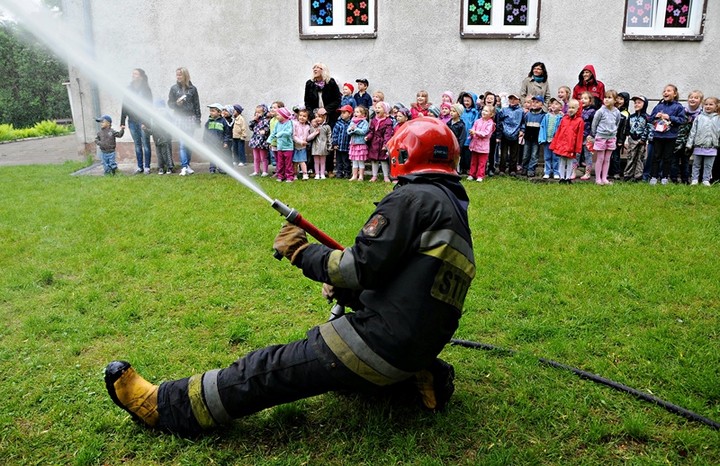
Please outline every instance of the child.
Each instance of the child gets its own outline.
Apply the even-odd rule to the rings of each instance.
[[[495,108],[489,105],[485,105],[482,110],[480,119],[476,120],[472,128],[469,132],[471,137],[469,148],[471,152],[471,162],[469,174],[467,179],[471,181],[474,179],[481,183],[485,177],[486,167],[490,149],[490,141],[495,129],[495,124],[493,119],[495,114]]]
[[[543,149],[544,159],[544,172],[543,179],[549,179],[551,176],[554,179],[560,179],[559,164],[559,159],[550,148],[550,146],[563,116],[561,111],[563,103],[555,98],[551,98],[548,106],[549,112],[544,116],[540,126],[538,141]]]
[[[336,122],[332,132],[332,146],[335,152],[336,168],[336,178],[342,179],[350,177],[349,145],[350,137],[348,131],[352,114],[354,110],[351,106],[345,106],[338,109],[340,117]]]
[[[574,170],[574,161],[580,154],[583,148],[584,135],[584,122],[582,118],[580,109],[582,105],[577,100],[571,99],[568,104],[568,112],[562,119],[560,124],[550,145],[550,149],[555,155],[559,157],[559,167],[560,179],[559,183],[564,184],[571,184]]]
[[[509,106],[501,109],[498,113],[498,122],[502,129],[501,144],[500,165],[499,169],[501,174],[508,174],[513,177],[516,171],[518,160],[520,130],[524,113],[518,97],[513,94],[507,96]]]
[[[357,104],[353,95],[354,90],[354,86],[349,83],[344,83],[342,90],[342,95],[340,105],[341,106],[349,105],[354,108]]]
[[[625,145],[625,141],[627,137],[626,129],[629,116],[628,106],[630,102],[630,95],[626,92],[619,92],[615,100],[615,106],[620,113],[621,119],[618,127],[617,136],[616,149],[612,152],[609,172],[607,176],[611,176],[615,179],[620,179],[622,171],[621,166],[621,154]]]
[[[412,103],[410,108],[412,119],[417,119],[420,115],[427,116],[428,114],[428,110],[431,104],[429,101],[429,96],[428,92],[424,90],[419,90],[416,95],[416,102]]]
[[[698,90],[694,90],[689,94],[685,111],[687,121],[679,127],[673,154],[670,177],[674,183],[678,183],[678,177],[683,184],[688,184],[688,165],[691,155],[686,147],[687,139],[694,120],[703,110],[702,105],[704,98],[704,94]]]
[[[274,101],[271,105],[268,115],[269,119],[270,117],[269,129],[271,135],[278,121],[277,116],[277,109],[285,107],[284,103],[281,101]],[[270,161],[270,165],[276,166],[276,157],[277,147],[276,143],[269,143]]]
[[[277,181],[293,182],[295,178],[292,162],[294,146],[293,135],[293,127],[290,110],[283,106],[277,109],[275,117],[276,123],[272,129],[269,138],[269,142],[272,147],[273,143],[277,149],[276,154],[276,164],[277,162],[276,177]]]
[[[450,116],[450,111],[453,103],[443,102],[440,107],[440,114],[439,118],[442,122],[446,124],[450,121],[451,117]]]
[[[349,158],[352,163],[352,175],[349,181],[363,181],[364,175],[365,162],[368,154],[368,149],[364,138],[368,131],[369,127],[367,120],[368,116],[368,112],[365,107],[359,106],[354,109],[353,117],[348,127],[347,132],[350,136],[349,153]]]
[[[446,91],[442,93],[441,98],[441,107],[444,102],[450,105],[454,104],[454,94],[450,91]]]
[[[627,162],[624,173],[624,181],[638,181],[642,180],[645,157],[645,152],[649,134],[651,128],[648,122],[648,116],[647,112],[648,100],[642,95],[632,97],[634,112],[627,120],[625,132],[627,136],[625,143],[625,147],[627,152]]]
[[[568,108],[568,103],[570,99],[571,93],[571,89],[567,86],[561,86],[558,90],[557,94],[557,98],[562,104],[562,113],[566,115]]]
[[[465,111],[465,107],[458,103],[457,103],[452,106],[450,114],[451,118],[447,124],[456,137],[459,145],[461,148],[468,138],[467,129],[464,120],[461,118]],[[469,145],[468,150],[469,152]]]
[[[268,176],[268,146],[267,139],[270,131],[268,115],[268,109],[265,104],[261,104],[256,107],[253,118],[250,122],[249,126],[252,131],[252,135],[249,144],[253,151],[253,155],[254,171],[249,176],[260,176],[264,177]]]
[[[437,107],[433,105],[430,105],[427,110],[427,117],[436,118],[434,119],[439,119],[441,114],[441,110]]]
[[[717,150],[720,143],[720,118],[717,113],[720,102],[717,97],[710,97],[704,100],[703,112],[698,115],[693,122],[688,138],[686,147],[692,150],[693,155],[692,178],[691,185],[698,185],[700,168],[702,162],[703,178],[702,184],[705,186],[710,186],[710,180],[714,163],[717,155]]]
[[[403,107],[397,109],[395,114],[394,129],[396,131],[404,124],[411,119],[411,115],[410,110],[403,106]]]
[[[377,103],[385,101],[385,97],[383,92],[379,90],[378,90],[373,93],[372,98],[372,105],[369,107],[365,107],[368,112],[368,123],[373,116],[374,118],[374,108]]]
[[[650,121],[653,126],[653,154],[652,167],[650,173],[650,185],[656,185],[661,164],[663,177],[660,183],[667,184],[671,169],[671,161],[679,128],[686,120],[684,107],[678,101],[679,95],[677,87],[669,83],[663,90],[663,98],[654,108],[650,116]]]
[[[308,180],[309,178],[307,167],[307,154],[308,138],[310,133],[311,127],[308,122],[309,112],[305,109],[300,109],[297,114],[297,120],[292,121],[293,129],[294,150],[292,160],[294,167],[294,171],[298,173],[302,173],[302,180]]]
[[[461,174],[468,171],[470,166],[471,158],[469,146],[470,142],[470,136],[467,130],[473,127],[474,123],[480,116],[475,104],[476,99],[476,95],[472,93],[463,91],[460,94],[457,102],[463,106],[463,112],[460,112],[461,118],[464,124],[466,137],[465,141],[460,144],[461,151],[461,155],[458,169],[458,173]]]
[[[531,96],[531,107],[529,111],[523,115],[521,131],[525,144],[522,165],[521,175],[526,175],[531,178],[535,176],[535,172],[538,162],[538,155],[540,148],[539,136],[540,126],[545,115],[543,108],[545,104],[543,95]]]
[[[371,182],[376,182],[378,173],[378,165],[381,165],[385,182],[391,182],[388,161],[388,155],[386,147],[387,143],[393,135],[393,126],[389,116],[390,106],[385,102],[379,102],[375,107],[375,116],[370,123],[368,131],[365,139],[368,143],[368,158],[371,162],[372,172]]]
[[[495,131],[490,140],[490,149],[488,160],[488,169],[487,176],[493,176],[497,170],[497,165],[499,162],[499,157],[498,157],[501,129],[498,124],[498,118],[497,114],[499,99],[492,91],[486,91],[483,95],[483,101],[484,105],[491,105],[495,110],[495,114],[493,118],[495,125]]]
[[[368,79],[362,78],[360,79],[356,79],[356,83],[358,88],[358,92],[354,96],[354,98],[356,105],[352,106],[354,108],[355,106],[362,105],[369,109],[372,105],[372,100],[371,96],[367,93],[367,89],[369,85]]]
[[[116,150],[116,139],[124,137],[124,126],[121,126],[120,131],[116,131],[111,128],[112,120],[109,115],[104,115],[94,120],[100,123],[100,129],[97,134],[95,141],[100,151],[101,160],[103,164],[105,175],[115,175],[117,168],[115,148]]]
[[[584,137],[587,143],[583,148],[582,152],[585,165],[585,173],[581,176],[581,180],[589,180],[591,176],[591,172],[593,163],[593,154],[590,148],[591,147],[591,131],[592,123],[596,110],[594,106],[594,96],[588,91],[582,93],[580,101],[582,106],[582,117],[585,125],[584,130]]]
[[[597,155],[595,174],[596,184],[601,185],[608,185],[613,183],[607,179],[612,151],[615,150],[617,142],[617,134],[621,119],[620,111],[616,107],[617,92],[613,90],[607,90],[604,95],[603,106],[595,113],[591,127],[590,140],[594,141],[593,148]]]
[[[216,153],[220,154],[224,154],[230,146],[232,137],[231,129],[225,118],[223,118],[222,113],[224,109],[223,104],[215,103],[208,106],[209,110],[209,117],[204,126],[203,142],[212,148],[216,149]],[[209,172],[214,174],[219,171],[211,160],[209,167]]]
[[[327,111],[323,108],[316,110],[316,116],[311,123],[312,129],[307,141],[312,141],[312,152],[316,173],[314,179],[326,179],[326,158],[332,146],[332,131],[330,127],[327,123]]]
[[[232,137],[232,146],[233,164],[241,167],[245,166],[246,161],[245,142],[247,140],[248,132],[248,128],[244,118],[242,117],[243,107],[239,104],[232,105],[233,114]]]
[[[158,174],[162,175],[166,173],[171,174],[173,169],[172,150],[172,135],[163,129],[153,121],[150,127],[146,127],[147,132],[152,135],[155,145],[158,158]],[[170,117],[165,106],[165,101],[161,99],[155,101],[155,106],[158,110],[158,114],[169,122]]]

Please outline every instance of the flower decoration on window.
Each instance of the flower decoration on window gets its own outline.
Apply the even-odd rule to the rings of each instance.
[[[491,14],[492,4],[491,0],[470,0],[468,3],[468,9],[467,16],[469,25],[491,25]]]
[[[310,17],[311,25],[316,26],[333,26],[332,9],[332,0],[313,0],[310,4]]]
[[[627,10],[627,24],[631,27],[652,27],[653,5],[653,0],[633,0],[633,3],[629,4]]]
[[[346,24],[351,25],[369,25],[369,6],[367,1],[360,0],[362,1],[347,1],[345,13],[346,19]]]
[[[668,27],[683,28],[688,27],[688,21],[689,17],[691,0],[668,0],[668,2],[665,14],[665,26]]]
[[[528,19],[527,15],[528,7],[528,0],[505,0],[505,13],[504,24],[510,26],[526,26]]]

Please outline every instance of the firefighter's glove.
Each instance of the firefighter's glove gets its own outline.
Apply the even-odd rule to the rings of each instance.
[[[328,300],[328,302],[336,301],[341,306],[349,307],[354,310],[359,310],[362,306],[359,300],[360,291],[343,288],[324,283],[322,289],[322,294],[324,298]]]
[[[309,244],[304,230],[290,223],[286,223],[281,229],[274,241],[273,248],[280,254],[294,264],[299,257],[299,253],[306,248]]]

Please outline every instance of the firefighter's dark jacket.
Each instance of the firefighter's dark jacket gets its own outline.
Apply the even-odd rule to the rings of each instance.
[[[445,175],[402,176],[397,187],[380,202],[351,246],[340,252],[319,244],[312,244],[304,250],[296,263],[310,279],[344,288],[360,290],[361,309],[319,327],[319,335],[308,334],[310,339],[321,338],[327,346],[324,356],[338,359],[354,372],[376,385],[387,385],[403,379],[429,365],[451,338],[457,328],[467,291],[475,274],[475,264],[467,215],[468,197],[457,176]]]

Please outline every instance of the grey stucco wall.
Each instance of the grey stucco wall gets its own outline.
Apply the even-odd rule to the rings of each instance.
[[[444,0],[378,0],[378,31],[376,39],[299,40],[297,0],[272,0],[260,3],[247,0],[215,0],[180,2],[168,0],[128,0],[119,3],[108,0],[87,1],[92,19],[95,53],[112,58],[115,73],[129,81],[133,67],[146,69],[154,96],[166,99],[177,66],[186,66],[199,90],[202,106],[215,101],[243,104],[248,118],[256,104],[281,99],[289,106],[302,103],[304,83],[310,76],[312,63],[324,61],[339,84],[364,76],[370,80],[370,90],[383,90],[388,102],[412,103],[417,89],[428,89],[432,101],[438,101],[442,91],[517,92],[533,61],[545,61],[553,94],[560,85],[574,86],[581,67],[592,62],[606,87],[658,98],[665,84],[672,82],[679,86],[683,99],[691,89],[700,88],[707,95],[718,95],[720,35],[720,1],[709,0],[703,42],[622,41],[624,1],[600,2],[596,0],[542,0],[539,40],[486,39],[460,39],[460,2]],[[64,0],[65,17],[74,24],[82,25],[83,0]],[[100,90],[100,110],[119,118],[120,104]],[[87,122],[94,111],[87,97],[83,102]],[[74,96],[80,90],[73,74]]]

